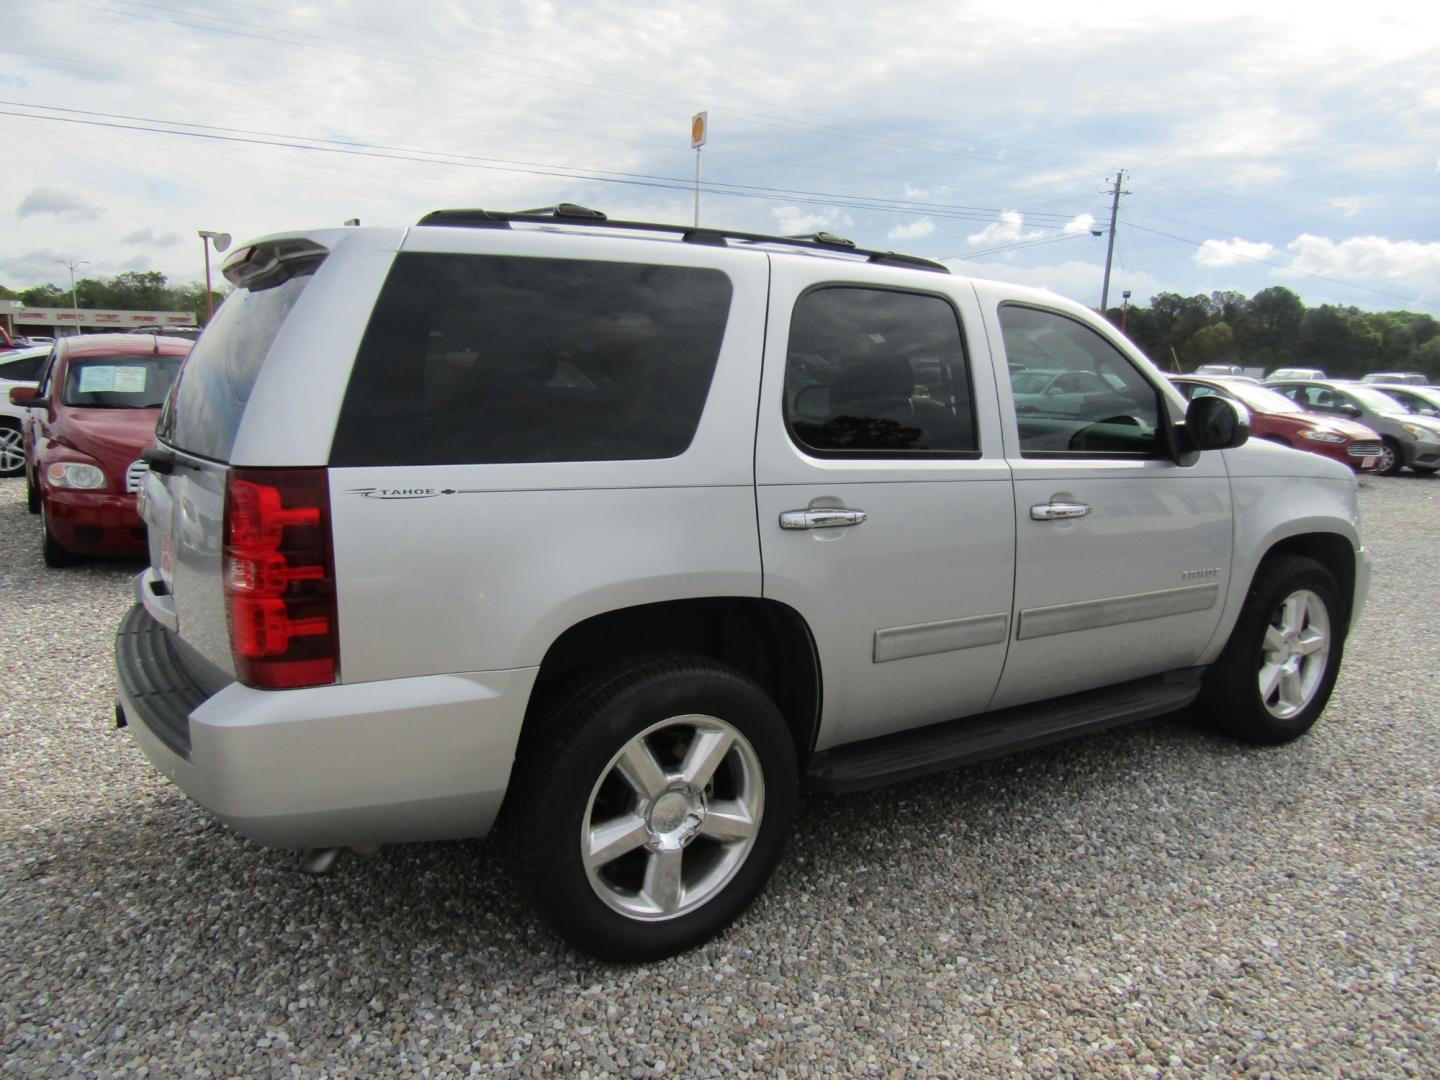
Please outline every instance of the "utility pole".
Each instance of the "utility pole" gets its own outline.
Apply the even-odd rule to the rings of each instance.
[[[1131,193],[1122,189],[1124,178],[1124,169],[1118,169],[1114,179],[1114,186],[1112,190],[1112,207],[1108,239],[1107,253],[1102,290],[1101,312],[1102,314],[1108,309],[1108,297],[1118,212],[1119,197]]]
[[[78,266],[89,264],[89,260],[76,260],[56,259],[55,261],[68,268],[70,277],[72,308],[72,314],[74,321],[74,331],[77,336],[80,332],[80,320],[77,297],[75,271]]]

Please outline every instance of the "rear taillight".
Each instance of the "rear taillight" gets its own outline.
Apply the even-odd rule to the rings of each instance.
[[[232,652],[239,681],[262,690],[334,684],[338,673],[338,621],[334,582],[327,475],[324,469],[231,469],[227,476],[224,511],[224,588]]]

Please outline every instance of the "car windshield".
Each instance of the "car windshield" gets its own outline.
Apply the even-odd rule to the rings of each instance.
[[[63,404],[79,407],[130,409],[160,408],[184,360],[181,356],[147,354],[124,356],[88,356],[74,360],[68,365],[63,394]]]
[[[1277,391],[1257,384],[1236,381],[1224,383],[1225,389],[1254,411],[1273,414],[1284,414],[1301,413],[1305,411],[1300,405]]]
[[[1030,369],[1011,373],[1012,390],[1016,393],[1029,394],[1042,393],[1055,378],[1058,372],[1051,370],[1040,370]]]

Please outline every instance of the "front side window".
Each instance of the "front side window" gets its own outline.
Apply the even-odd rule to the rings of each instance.
[[[48,358],[46,354],[40,354],[35,356],[25,357],[0,364],[0,379],[9,381],[28,382],[36,382]]]
[[[799,299],[793,312],[786,367],[784,405],[786,422],[795,441],[814,454],[837,456],[976,454],[978,446],[969,377],[957,313],[948,301],[936,296],[850,286],[827,286],[810,291]]]
[[[183,357],[170,355],[140,355],[136,356],[86,357],[72,360],[66,370],[62,400],[67,406],[125,409],[148,409],[161,407],[181,365]]]
[[[728,276],[716,269],[526,257],[401,253],[384,285],[358,352],[331,451],[331,463],[339,466],[504,463],[654,459],[674,457],[688,449],[698,427],[726,329],[732,289]]]
[[[1163,405],[1158,391],[1122,353],[1096,331],[1073,319],[1054,312],[1008,304],[999,308],[1022,456],[1161,456],[1164,448],[1160,427]]]

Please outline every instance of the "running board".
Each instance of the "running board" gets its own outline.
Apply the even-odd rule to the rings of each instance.
[[[810,788],[837,792],[861,790],[918,777],[1072,737],[1169,713],[1185,707],[1198,696],[1203,668],[1192,668],[1100,689],[883,736],[816,753],[810,757],[805,779]]]

